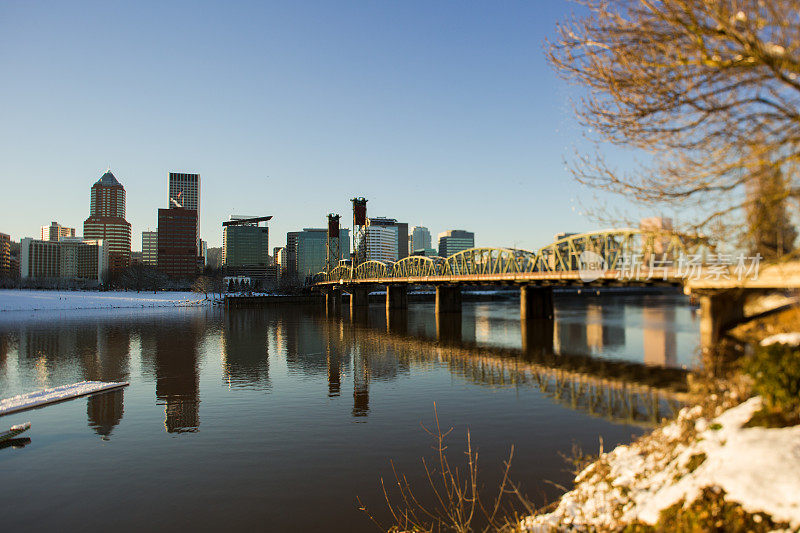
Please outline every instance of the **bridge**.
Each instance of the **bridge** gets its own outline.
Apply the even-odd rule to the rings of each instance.
[[[712,348],[728,328],[744,318],[744,305],[748,296],[769,290],[800,287],[800,268],[765,268],[759,273],[758,257],[748,262],[741,256],[719,254],[707,238],[663,231],[651,231],[623,228],[572,235],[552,243],[536,251],[508,248],[471,248],[446,257],[409,256],[396,262],[366,261],[356,265],[341,264],[315,276],[314,287],[325,294],[327,308],[334,309],[341,304],[342,292],[349,293],[351,310],[368,305],[368,293],[380,286],[386,287],[386,310],[408,308],[408,286],[423,285],[435,287],[435,307],[437,317],[461,312],[461,287],[473,285],[502,285],[519,287],[521,320],[553,319],[553,287],[661,286],[683,286],[685,293],[697,295],[701,306],[701,346]]]

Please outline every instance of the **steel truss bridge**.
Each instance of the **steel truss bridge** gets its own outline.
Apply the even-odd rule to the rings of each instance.
[[[554,314],[552,286],[631,285],[682,285],[685,292],[698,296],[701,307],[700,336],[703,349],[713,349],[727,330],[745,319],[745,303],[751,296],[770,291],[800,288],[800,261],[762,266],[756,276],[750,277],[750,269],[743,278],[734,262],[724,262],[707,238],[662,231],[650,231],[625,228],[571,235],[535,251],[507,248],[471,248],[446,257],[411,256],[395,262],[367,261],[357,265],[340,265],[315,277],[314,286],[325,294],[326,305],[336,307],[340,302],[342,290],[350,292],[350,308],[368,306],[368,291],[375,285],[386,286],[386,309],[402,309],[408,306],[407,288],[412,285],[431,285],[436,287],[436,313],[461,312],[461,286],[468,285],[506,284],[520,286],[520,319],[552,319]],[[701,279],[693,276],[700,271],[714,274]]]
[[[395,262],[367,261],[357,265],[344,265],[316,274],[314,281],[317,286],[368,284],[416,284],[555,283],[584,283],[581,274],[589,267],[598,269],[596,282],[678,282],[682,274],[681,269],[690,268],[688,262],[701,260],[712,249],[706,239],[665,232],[645,231],[626,228],[573,235],[554,242],[536,251],[508,248],[487,247],[467,249],[447,257],[410,256]],[[580,259],[594,259],[595,265],[588,265]],[[589,257],[583,252],[594,252]]]

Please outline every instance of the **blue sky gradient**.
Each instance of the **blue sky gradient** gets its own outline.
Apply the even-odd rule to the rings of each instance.
[[[133,224],[133,249],[140,249],[140,231],[156,228],[156,209],[167,206],[167,172],[200,172],[202,179],[201,235],[213,246],[221,245],[221,224],[231,213],[271,215],[271,247],[284,244],[286,231],[324,226],[326,213],[339,212],[350,227],[350,197],[367,196],[369,213],[429,227],[433,234],[453,228],[475,231],[477,244],[534,248],[548,243],[555,232],[593,229],[596,223],[579,215],[580,204],[593,204],[594,193],[575,184],[562,164],[583,134],[574,119],[569,97],[580,93],[557,78],[545,61],[541,45],[574,5],[561,0],[532,0],[500,2],[245,2],[227,3],[5,2],[0,5],[0,97],[5,105],[0,127],[0,180],[6,195],[0,229],[15,239],[38,235],[38,228],[52,220],[81,229],[89,210],[89,189],[109,165],[127,190],[127,220]]]

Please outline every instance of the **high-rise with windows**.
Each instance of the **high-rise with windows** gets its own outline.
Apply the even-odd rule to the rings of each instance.
[[[157,260],[157,268],[172,279],[186,280],[192,279],[197,275],[198,266],[197,213],[193,210],[173,206],[171,209],[158,209],[158,226],[157,243],[158,247]]]
[[[449,230],[439,234],[439,255],[443,257],[447,257],[464,250],[474,247],[474,233],[462,230]]]
[[[46,241],[57,241],[64,237],[75,237],[75,228],[71,228],[58,224],[55,220],[48,226],[41,226],[41,240]]]
[[[414,226],[409,236],[410,245],[409,254],[425,255],[425,251],[431,249],[431,234],[427,227],[418,226]]]
[[[158,251],[158,231],[144,231],[142,234],[142,263],[153,267],[157,267]]]
[[[111,272],[117,272],[128,267],[130,263],[131,241],[131,225],[125,219],[125,189],[109,169],[91,187],[90,216],[84,222],[84,240],[104,240],[108,247],[108,267]]]
[[[197,248],[196,255],[198,258],[201,254],[200,245],[200,215],[201,199],[200,195],[201,189],[201,182],[199,174],[169,172],[167,208],[177,207],[195,211],[196,215],[196,244]]]
[[[11,277],[12,274],[11,269],[11,240],[9,234],[0,233],[0,278],[5,277]]]

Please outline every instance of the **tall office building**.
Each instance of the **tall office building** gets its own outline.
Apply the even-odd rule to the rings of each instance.
[[[199,174],[182,173],[174,173],[170,172],[169,176],[168,197],[167,202],[169,207],[183,207],[183,208],[197,211],[199,217],[200,205],[200,178]]]
[[[2,233],[0,233],[0,278],[5,277],[11,277],[11,242],[10,235]]]
[[[196,231],[197,237],[197,257],[201,257],[200,229],[201,199],[201,182],[199,174],[187,173],[171,173],[169,175],[167,207],[183,207],[183,208],[196,211],[197,225]]]
[[[158,231],[144,231],[142,234],[142,263],[153,267],[157,267],[158,253]]]
[[[425,251],[431,249],[431,234],[427,227],[418,226],[414,226],[409,236],[410,246],[409,252],[412,254],[425,255]]]
[[[101,177],[91,188],[90,215],[84,222],[84,240],[103,240],[108,244],[109,268],[111,272],[119,271],[128,267],[130,263],[131,241],[131,225],[125,219],[125,189],[115,177],[109,169]]]
[[[327,228],[306,228],[301,232],[296,232],[296,253],[297,279],[301,285],[309,282],[311,278],[325,268],[327,256]],[[340,228],[340,259],[349,258],[350,253],[349,238],[349,230]]]
[[[223,223],[223,264],[227,275],[243,275],[260,279],[265,278],[267,267],[270,263],[269,246],[269,231],[266,223],[273,217],[269,216],[259,217],[237,215],[231,215],[228,221]]]
[[[75,237],[75,228],[71,228],[58,224],[55,220],[48,226],[41,226],[41,240],[46,241],[57,241],[64,237]]]
[[[365,238],[367,249],[366,260],[389,261],[393,262],[408,256],[408,227],[406,223],[399,223],[394,219],[379,217],[367,218],[367,225],[365,231]]]
[[[171,209],[158,209],[158,226],[157,243],[158,247],[157,260],[157,268],[171,278],[187,280],[196,277],[198,269],[197,211],[180,207],[172,207]]]
[[[462,230],[449,230],[439,234],[439,255],[443,257],[447,257],[464,250],[474,247],[474,233]]]

